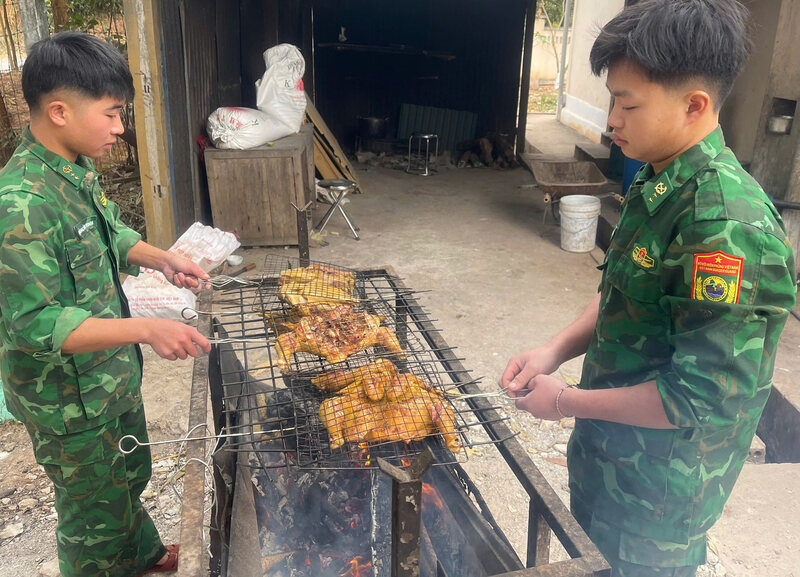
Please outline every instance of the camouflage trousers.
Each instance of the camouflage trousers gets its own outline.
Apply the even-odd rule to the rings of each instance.
[[[662,567],[648,566],[629,562],[619,557],[620,530],[602,522],[592,516],[592,512],[579,500],[572,496],[570,506],[575,518],[588,535],[592,528],[591,534],[603,536],[602,542],[593,541],[604,556],[612,569],[611,577],[696,577],[697,566]]]
[[[132,577],[153,566],[166,552],[154,524],[138,499],[151,476],[151,460],[149,447],[140,447],[128,456],[118,451],[118,440],[129,433],[144,441],[148,440],[144,410],[141,401],[134,409],[97,428],[69,435],[50,435],[29,427],[37,461],[42,465],[55,487],[55,507],[58,514],[57,539],[59,566],[62,577]]]

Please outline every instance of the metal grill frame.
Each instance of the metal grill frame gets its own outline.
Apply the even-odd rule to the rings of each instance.
[[[300,265],[299,261],[286,258],[269,264],[269,257],[257,287],[234,286],[221,292],[214,306],[219,316],[213,327],[220,339],[245,340],[231,344],[231,353],[239,356],[245,373],[233,379],[222,377],[225,382],[226,426],[229,432],[238,435],[226,443],[226,450],[246,451],[258,454],[284,452],[284,460],[265,455],[260,461],[264,468],[289,466],[320,469],[378,468],[377,458],[381,458],[398,467],[406,466],[427,447],[434,453],[437,466],[467,461],[467,448],[486,443],[472,440],[468,433],[484,424],[474,419],[474,412],[465,402],[448,399],[448,393],[462,393],[467,382],[446,369],[438,360],[445,351],[426,337],[431,329],[422,329],[422,323],[432,327],[432,319],[419,307],[413,317],[409,314],[409,300],[415,293],[401,287],[401,280],[381,269],[350,271],[325,263],[314,263],[354,273],[359,302],[355,309],[382,317],[384,325],[396,334],[407,355],[404,360],[369,349],[353,354],[343,363],[332,364],[310,353],[295,353],[291,372],[281,373],[275,366],[277,328],[274,318],[285,314],[292,308],[279,299],[277,289],[280,271]],[[398,442],[347,443],[339,449],[330,449],[328,433],[319,416],[320,403],[332,396],[321,391],[311,384],[311,378],[325,372],[362,367],[379,358],[389,359],[403,372],[412,373],[432,386],[453,409],[461,451],[454,454],[446,448],[442,435],[451,431],[431,433],[422,441]],[[254,366],[256,352],[267,360]],[[412,413],[406,417],[412,422],[423,417]]]
[[[496,412],[485,399],[474,398],[465,401],[486,423],[483,427],[492,439],[507,438],[495,445],[506,463],[530,498],[528,523],[527,556],[525,568],[498,574],[494,577],[609,577],[610,567],[533,462],[525,449],[503,421],[495,420]],[[208,558],[203,539],[203,486],[205,470],[198,462],[189,462],[186,468],[181,524],[182,557],[177,577],[207,577],[209,565],[228,564],[227,547],[232,534],[241,536],[237,544],[244,548],[237,558],[246,562],[258,558],[258,554],[249,550],[256,530],[252,524],[255,513],[251,512],[248,500],[252,503],[252,491],[245,470],[234,461],[238,453],[223,453],[215,473],[217,508],[213,517],[219,530],[212,532],[212,549],[215,553],[214,560]],[[192,384],[189,427],[207,422],[207,400],[210,388],[215,430],[218,434],[225,432],[222,416],[221,360],[219,351],[230,345],[213,346],[212,355],[196,358]],[[442,352],[440,361],[454,374],[465,380],[469,379],[469,374],[442,337],[429,322],[423,322],[423,328],[430,330],[430,338]],[[558,563],[549,563],[550,530],[572,558]],[[187,442],[187,457],[203,458],[206,443],[202,440]],[[211,336],[211,318],[200,318],[197,328],[206,336]],[[204,293],[197,304],[201,310],[211,310],[212,293]],[[408,298],[409,314],[414,316],[423,310],[412,296]],[[391,266],[373,269],[397,277]],[[463,387],[468,392],[479,392],[473,383]],[[407,290],[402,282],[398,282],[398,290]],[[257,565],[251,574],[259,575]]]

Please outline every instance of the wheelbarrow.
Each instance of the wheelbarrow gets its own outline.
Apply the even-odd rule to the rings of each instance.
[[[545,209],[543,213],[543,224],[545,224],[548,211],[552,212],[554,218],[558,223],[559,217],[557,205],[561,197],[574,194],[595,195],[602,193],[613,194],[609,189],[617,186],[609,182],[593,162],[587,161],[546,161],[536,160],[530,162],[530,168],[539,187],[544,194]]]

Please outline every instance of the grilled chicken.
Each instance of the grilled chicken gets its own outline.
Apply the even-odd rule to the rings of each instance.
[[[404,359],[404,353],[395,334],[388,328],[380,326],[381,317],[367,313],[354,311],[349,305],[340,305],[327,312],[302,318],[289,332],[279,335],[275,344],[279,368],[284,371],[289,368],[292,356],[297,352],[307,352],[323,357],[331,363],[343,362],[350,356],[371,346],[380,346]]]
[[[386,359],[379,359],[371,363],[351,370],[343,370],[326,372],[312,379],[311,383],[325,392],[336,393],[347,387],[354,386],[362,390],[371,401],[380,401],[385,395],[387,385],[393,383],[398,372],[397,367],[390,361]]]
[[[280,274],[279,283],[279,298],[290,305],[303,316],[323,313],[331,310],[341,304],[357,302],[354,296],[355,277],[353,273],[318,264],[313,264],[307,267],[283,270]]]
[[[355,378],[335,396],[324,401],[319,412],[322,421],[329,433],[331,450],[338,448],[347,442],[375,442],[419,440],[434,433],[441,434],[447,447],[454,452],[460,452],[460,445],[456,432],[455,416],[451,404],[423,381],[414,375],[396,372],[389,383],[384,383],[383,394],[378,400],[369,394],[363,379]]]

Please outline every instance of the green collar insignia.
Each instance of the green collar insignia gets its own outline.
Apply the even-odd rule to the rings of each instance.
[[[718,127],[701,141],[684,152],[669,165],[657,175],[653,175],[642,186],[642,195],[649,214],[653,215],[658,209],[671,195],[673,191],[682,187],[684,183],[692,179],[698,171],[707,166],[709,162],[721,153],[725,147],[725,143],[721,128]],[[648,168],[652,171],[651,165],[647,164]]]
[[[78,157],[77,162],[71,162],[49,150],[39,143],[32,135],[27,126],[21,137],[21,143],[33,154],[41,160],[52,170],[60,175],[77,188],[84,186],[90,187],[96,177],[91,160],[81,155]]]
[[[652,215],[657,209],[670,195],[675,188],[671,182],[668,172],[664,171],[654,179],[649,180],[642,186],[642,194],[649,213]]]

